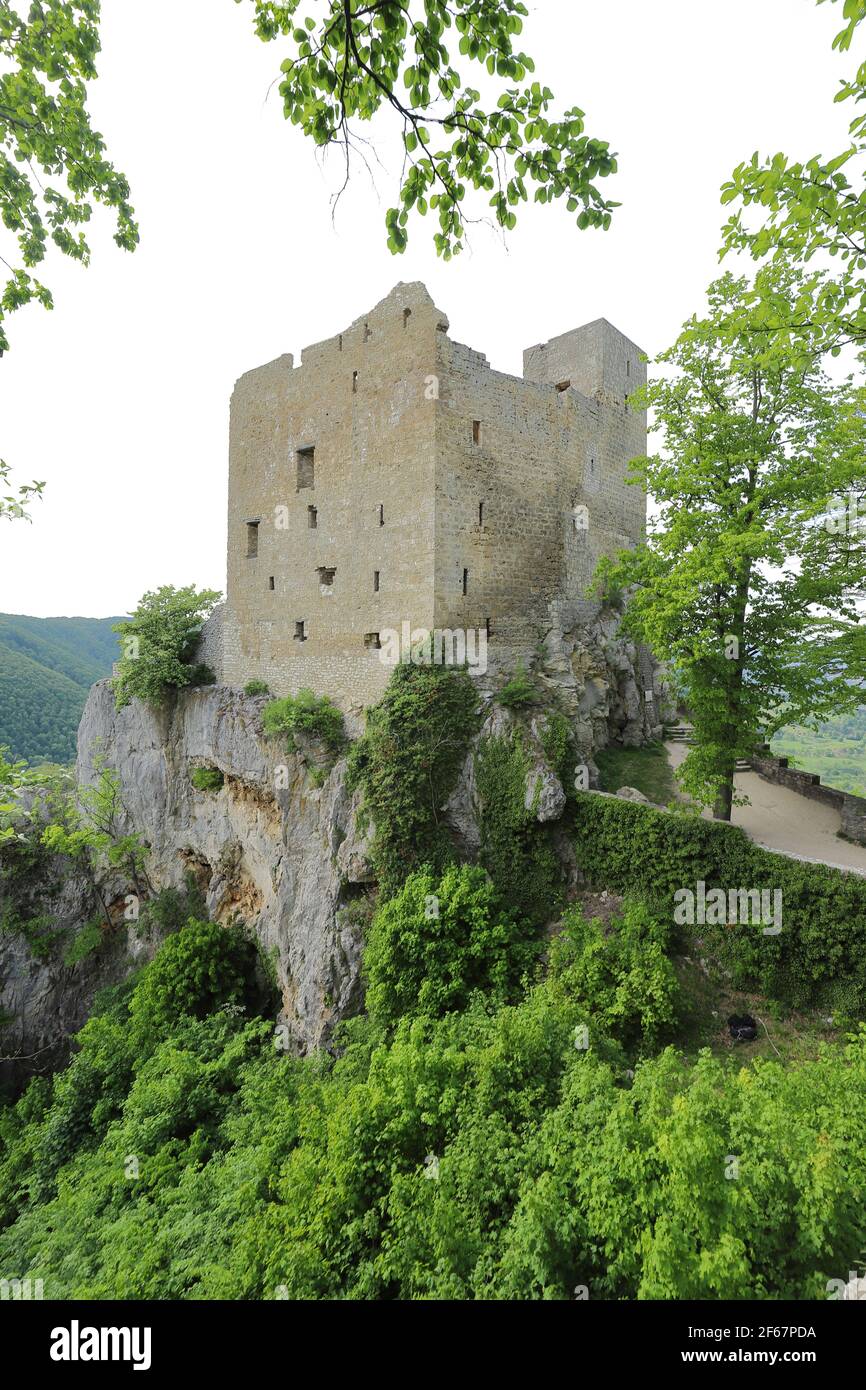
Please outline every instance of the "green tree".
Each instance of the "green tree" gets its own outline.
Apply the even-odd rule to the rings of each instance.
[[[447,259],[463,248],[468,217],[466,205],[469,188],[488,200],[494,222],[505,231],[515,226],[517,205],[528,201],[533,184],[535,202],[545,203],[564,198],[579,227],[609,226],[613,203],[603,198],[594,181],[617,170],[607,143],[587,136],[583,111],[573,106],[558,120],[549,115],[554,95],[540,82],[528,79],[535,69],[532,59],[515,45],[528,9],[518,0],[377,0],[311,0],[303,7],[299,0],[253,0],[256,32],[263,41],[287,40],[280,87],[285,117],[321,146],[338,148],[348,183],[353,158],[365,145],[356,128],[384,110],[392,112],[400,132],[404,162],[396,205],[385,214],[388,245],[395,254],[406,249],[409,213],[437,213],[440,226],[433,239],[438,253]],[[465,60],[480,67],[502,89],[487,98],[465,81],[455,66],[454,46]]]
[[[428,867],[409,876],[400,893],[380,906],[369,930],[364,959],[368,984],[367,1005],[372,1020],[393,1028],[402,1016],[421,1014],[434,1017],[465,1006],[473,990],[481,989],[497,1001],[505,1001],[538,955],[531,929],[505,910],[487,873],[481,867],[450,865],[439,879]]]
[[[848,146],[829,158],[793,159],[781,152],[762,160],[757,153],[738,166],[722,190],[723,204],[740,204],[724,228],[723,251],[746,249],[758,260],[770,255],[780,262],[834,266],[833,276],[804,279],[797,301],[790,303],[765,293],[766,283],[759,279],[755,287],[764,305],[766,327],[774,326],[783,337],[794,331],[822,335],[826,344],[836,351],[847,341],[866,345],[866,113],[860,112],[851,120]],[[866,15],[866,0],[830,0],[844,5],[845,26],[836,36],[833,48],[848,52]],[[836,101],[852,101],[856,106],[866,101],[866,59],[836,94]],[[751,206],[763,212],[763,219],[753,223],[743,211]]]
[[[204,619],[221,596],[218,591],[199,590],[193,585],[181,588],[167,586],[145,593],[131,618],[114,625],[113,630],[119,634],[122,654],[113,686],[118,709],[137,698],[157,706],[165,703],[171,691],[208,679],[207,669],[192,660]]]
[[[75,792],[60,799],[60,817],[46,826],[42,834],[42,844],[49,852],[69,856],[79,864],[88,877],[95,898],[107,925],[112,925],[109,907],[103,892],[103,881],[113,870],[126,874],[137,894],[142,897],[152,889],[146,872],[146,848],[139,836],[126,830],[126,815],[121,796],[119,777],[114,770],[100,763],[97,768],[97,780],[91,785],[79,785]]]
[[[9,347],[4,322],[10,312],[34,300],[51,309],[51,292],[32,272],[45,258],[49,240],[65,255],[87,265],[91,253],[84,231],[96,203],[113,209],[116,219],[115,243],[130,251],[139,240],[125,177],[108,161],[102,136],[93,129],[87,107],[87,83],[96,77],[95,59],[99,51],[100,0],[32,0],[28,7],[13,0],[0,0],[0,217],[17,242],[17,258],[0,297],[0,355]]]
[[[777,335],[748,283],[727,275],[710,287],[708,314],[690,319],[674,346],[657,359],[665,371],[638,396],[655,411],[664,451],[632,465],[659,506],[646,544],[601,565],[599,578],[637,587],[624,620],[632,632],[680,669],[697,737],[680,773],[684,787],[722,819],[730,819],[735,761],[750,752],[762,728],[767,734],[801,716],[819,717],[853,708],[862,700],[864,645],[856,601],[866,593],[866,534],[856,528],[835,535],[828,525],[835,501],[864,482],[864,393],[831,386],[821,369],[819,356],[799,339]],[[792,306],[800,293],[803,277],[776,264],[764,272],[776,298]]]

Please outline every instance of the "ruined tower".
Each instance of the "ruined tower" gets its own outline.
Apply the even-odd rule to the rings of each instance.
[[[236,385],[231,404],[227,600],[222,618],[221,679],[232,685],[263,678],[275,694],[293,693],[303,686],[328,694],[353,715],[379,697],[389,677],[380,646],[382,632],[412,628],[484,631],[491,668],[506,670],[533,652],[550,626],[591,607],[585,593],[599,556],[634,544],[644,534],[646,499],[641,487],[625,482],[629,460],[645,452],[646,416],[628,407],[627,395],[646,380],[641,350],[603,319],[526,350],[522,379],[492,370],[484,355],[449,339],[447,321],[422,284],[402,284],[342,334],[305,349],[298,367],[289,354],[242,376]]]

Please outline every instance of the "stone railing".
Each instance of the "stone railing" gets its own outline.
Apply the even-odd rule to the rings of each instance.
[[[750,760],[752,768],[766,780],[786,787],[808,798],[830,806],[840,812],[840,831],[847,839],[866,846],[866,799],[822,784],[820,776],[789,767],[787,758],[772,755],[768,745],[760,745]]]

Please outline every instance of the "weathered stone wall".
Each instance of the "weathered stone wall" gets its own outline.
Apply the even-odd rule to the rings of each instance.
[[[389,298],[339,336],[305,350],[299,368],[287,356],[243,376],[236,385],[231,405],[227,604],[224,626],[223,674],[228,684],[242,685],[252,677],[264,679],[278,695],[306,686],[330,695],[355,715],[379,696],[390,674],[366,636],[408,621],[415,626],[432,626],[435,403],[425,395],[425,382],[435,371],[438,312],[422,286],[400,286]],[[313,485],[304,474],[311,449]],[[249,545],[250,525],[257,523],[254,547]]]
[[[223,682],[223,631],[225,604],[219,604],[212,611],[203,625],[198,641],[195,655],[196,661],[205,665],[213,672],[216,683]]]
[[[585,596],[599,556],[631,545],[643,535],[646,501],[642,488],[626,484],[628,462],[645,451],[645,416],[626,407],[626,394],[646,379],[639,349],[603,320],[526,351],[524,379],[492,371],[484,355],[450,340],[445,319],[421,284],[401,285],[345,333],[305,350],[297,369],[289,355],[243,376],[235,388],[231,413],[227,602],[223,624],[222,678],[233,686],[264,678],[277,695],[308,686],[337,700],[357,728],[363,708],[379,697],[391,672],[374,644],[385,629],[441,628],[489,632],[488,659],[493,670],[509,670],[536,651],[566,605],[569,619],[596,617],[600,607]]]
[[[490,628],[490,657],[507,668],[534,651],[552,624],[557,606],[581,604],[585,619],[599,607],[584,600],[599,557],[629,547],[644,534],[646,503],[644,491],[625,482],[630,459],[645,452],[645,415],[626,408],[624,383],[633,389],[646,378],[638,349],[604,321],[573,332],[556,352],[530,348],[526,354],[527,380],[492,371],[484,356],[440,335],[438,375],[442,385],[437,422],[436,525],[436,626]],[[585,370],[580,383],[592,389],[592,397],[568,384],[570,364],[581,364],[584,351],[606,353],[597,375]]]

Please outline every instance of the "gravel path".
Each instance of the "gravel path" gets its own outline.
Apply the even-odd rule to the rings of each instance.
[[[750,805],[733,807],[732,823],[743,828],[756,843],[796,857],[854,870],[866,875],[866,849],[837,837],[841,817],[833,808],[810,800],[789,789],[766,781],[754,772],[740,772],[735,777],[736,791],[749,797]],[[671,766],[677,768],[688,753],[686,744],[672,741],[665,744]],[[705,810],[704,815],[708,819],[712,812]]]

